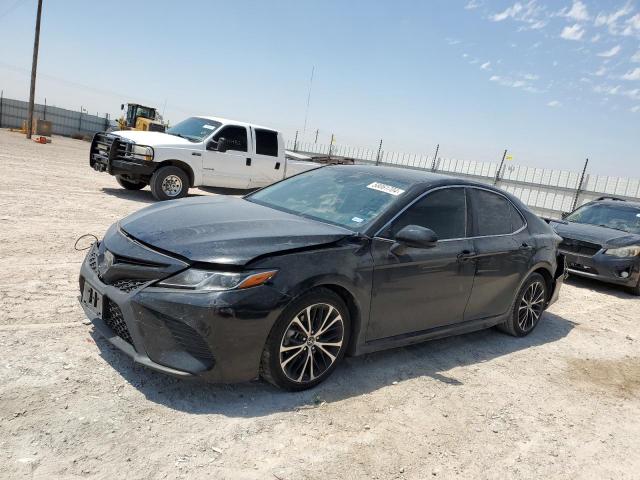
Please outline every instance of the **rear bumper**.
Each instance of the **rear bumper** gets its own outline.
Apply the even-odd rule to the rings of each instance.
[[[572,275],[590,278],[605,282],[619,285],[632,287],[638,285],[640,277],[640,258],[636,257],[628,258],[619,258],[599,253],[593,256],[583,256],[566,253],[567,263],[567,270]]]
[[[103,296],[102,318],[99,318],[83,305],[85,313],[99,333],[114,346],[138,363],[159,372],[179,377],[196,377],[213,382],[235,382],[251,380],[258,376],[261,356],[269,331],[290,298],[267,286],[261,286],[245,290],[201,293],[162,289],[149,286],[149,282],[130,292],[123,291],[114,286],[103,283],[89,263],[85,260],[80,271],[80,289],[86,281]],[[114,319],[111,311],[116,311],[118,318]]]

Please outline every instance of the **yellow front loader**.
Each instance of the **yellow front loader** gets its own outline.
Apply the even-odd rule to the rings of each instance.
[[[162,122],[162,117],[158,114],[157,109],[137,104],[129,103],[127,104],[122,104],[121,109],[124,113],[126,105],[126,115],[121,116],[118,120],[119,129],[123,130],[157,131],[162,132],[166,131],[166,125]]]

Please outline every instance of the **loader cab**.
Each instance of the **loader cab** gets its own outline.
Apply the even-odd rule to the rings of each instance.
[[[120,109],[124,112],[126,106],[126,113],[124,116],[125,125],[127,129],[158,131],[162,132],[165,131],[165,126],[158,119],[157,110],[154,108],[145,106],[138,104],[122,104]]]

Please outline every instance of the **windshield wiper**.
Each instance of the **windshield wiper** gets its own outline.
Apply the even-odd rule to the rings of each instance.
[[[178,137],[186,139],[190,141],[194,141],[191,138],[182,134],[173,132],[167,132],[169,131],[165,132],[171,135],[178,136]]]

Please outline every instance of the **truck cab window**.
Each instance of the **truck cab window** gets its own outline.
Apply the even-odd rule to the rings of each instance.
[[[278,157],[278,136],[277,132],[268,130],[260,129],[255,129],[256,145],[256,154]]]
[[[224,127],[214,135],[213,140],[217,142],[220,138],[224,138],[226,140],[227,150],[232,150],[244,152],[247,152],[247,130],[245,127],[229,125]]]

